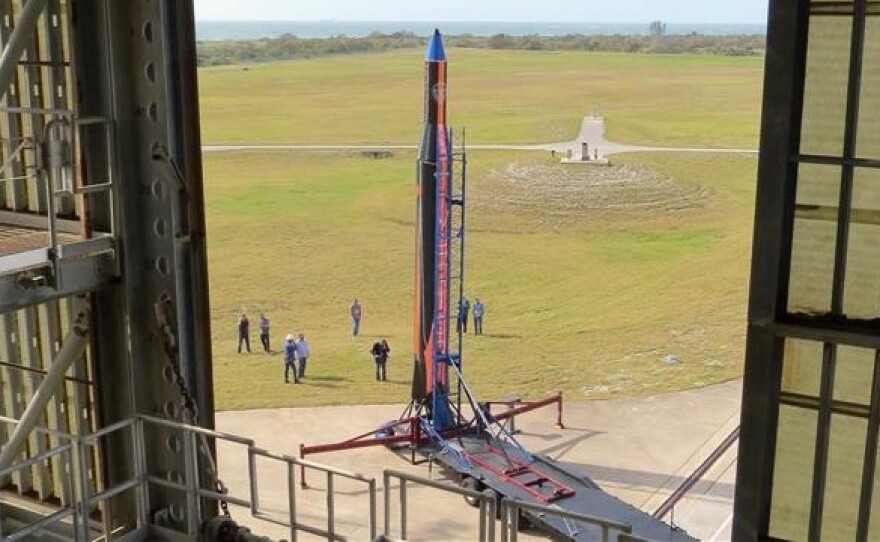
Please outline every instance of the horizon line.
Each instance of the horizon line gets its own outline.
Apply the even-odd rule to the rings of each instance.
[[[419,19],[381,20],[353,19],[251,19],[243,18],[230,19],[196,18],[196,22],[240,22],[269,23],[422,23],[431,24],[454,23],[491,23],[495,24],[502,23],[527,24],[559,24],[563,25],[580,24],[628,24],[637,25],[650,24],[654,20],[638,21],[569,21],[549,20],[545,21],[523,20],[423,20]],[[665,24],[674,24],[690,25],[694,24],[723,26],[728,25],[757,25],[766,26],[768,22],[754,22],[678,21],[655,19]]]

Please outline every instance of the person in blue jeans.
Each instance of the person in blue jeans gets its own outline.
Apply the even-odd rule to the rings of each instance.
[[[294,383],[300,383],[300,381],[296,364],[296,354],[297,350],[294,337],[291,333],[286,336],[282,350],[284,358],[284,379],[285,383],[289,383],[289,372],[292,370],[294,378]]]
[[[351,324],[352,334],[353,338],[358,336],[361,317],[362,315],[362,310],[357,298],[355,298],[349,308],[350,315],[351,319]]]
[[[474,326],[474,331],[476,335],[481,335],[483,332],[483,317],[485,309],[482,303],[479,298],[476,298],[473,306]]]
[[[302,333],[300,333],[296,342],[295,348],[298,364],[298,375],[300,380],[304,379],[304,375],[306,368],[306,366],[310,352],[308,344]]]

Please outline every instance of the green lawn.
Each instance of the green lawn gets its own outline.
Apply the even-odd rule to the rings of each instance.
[[[545,220],[557,209],[540,188],[529,194],[529,207],[514,203],[517,189],[498,178],[508,166],[550,168],[579,167],[550,165],[545,155],[487,152],[470,152],[467,292],[486,302],[485,336],[466,338],[464,363],[466,375],[480,397],[495,398],[516,392],[527,398],[562,389],[573,400],[676,390],[729,379],[740,374],[745,330],[744,314],[756,159],[717,155],[630,155],[614,158],[669,178],[679,187],[701,186],[706,196],[687,208],[585,211]],[[411,364],[413,237],[413,153],[402,153],[387,161],[342,154],[252,153],[207,154],[205,158],[216,398],[220,410],[301,405],[404,402],[408,399]],[[243,307],[254,316],[263,309],[272,320],[275,349],[287,332],[305,332],[313,349],[307,384],[299,386],[282,384],[280,355],[235,355],[235,315]],[[374,383],[368,348],[377,337],[387,337],[392,347],[388,384]],[[349,336],[347,304],[356,295],[364,304],[363,336],[355,341]],[[681,362],[667,366],[661,358],[672,355]]]
[[[562,389],[573,400],[672,391],[734,378],[741,373],[756,161],[753,156],[674,154],[615,155],[612,169],[559,165],[544,154],[482,151],[469,153],[469,225],[466,291],[486,301],[485,336],[466,338],[464,370],[480,397],[499,398],[514,392],[533,398]],[[216,398],[220,410],[300,405],[404,402],[408,399],[411,363],[414,185],[415,151],[404,151],[384,161],[347,153],[243,152],[205,155],[205,170]],[[605,115],[610,139],[624,143],[711,147],[755,147],[758,126],[762,61],[757,58],[453,50],[449,50],[452,123],[467,126],[470,143],[541,142],[574,138],[582,116],[595,112]],[[422,51],[399,52],[200,70],[203,138],[205,143],[416,144],[422,127]],[[281,356],[235,354],[236,315],[244,307],[255,318],[263,310],[273,322],[273,347],[278,349],[285,333],[305,332],[313,351],[306,385],[283,385]],[[369,347],[378,337],[387,337],[392,347],[388,384],[374,382]],[[363,337],[350,338],[347,307],[354,296],[364,305]]]
[[[450,123],[467,127],[470,143],[540,143],[574,139],[583,116],[596,113],[607,118],[608,138],[620,142],[651,145],[754,148],[757,142],[761,79],[763,60],[755,57],[723,57],[703,55],[658,55],[570,52],[493,51],[449,49]],[[203,142],[207,144],[257,143],[324,144],[416,144],[420,135],[423,101],[422,50],[382,54],[346,56],[242,66],[211,67],[200,70]]]

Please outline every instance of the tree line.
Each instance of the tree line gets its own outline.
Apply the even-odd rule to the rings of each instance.
[[[555,36],[497,34],[492,36],[478,36],[470,35],[444,36],[445,43],[451,47],[504,50],[553,51],[587,51],[672,54],[711,54],[735,56],[754,56],[764,54],[765,40],[764,35],[706,35],[695,33],[684,35],[665,35],[665,27],[652,27],[649,35],[592,35],[574,34]],[[198,62],[200,66],[310,58],[334,55],[361,53],[378,53],[400,49],[425,48],[426,39],[411,32],[402,31],[386,34],[377,32],[364,37],[300,38],[288,33],[276,38],[250,40],[200,41],[197,45]]]

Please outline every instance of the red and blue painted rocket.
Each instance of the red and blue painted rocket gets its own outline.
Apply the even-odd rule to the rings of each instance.
[[[416,255],[414,334],[414,366],[412,397],[415,401],[430,401],[435,425],[446,426],[450,420],[442,419],[448,390],[448,360],[450,309],[451,182],[452,152],[446,118],[446,98],[447,64],[442,38],[436,29],[428,43],[425,61],[425,97],[424,130],[419,150],[417,181]]]

